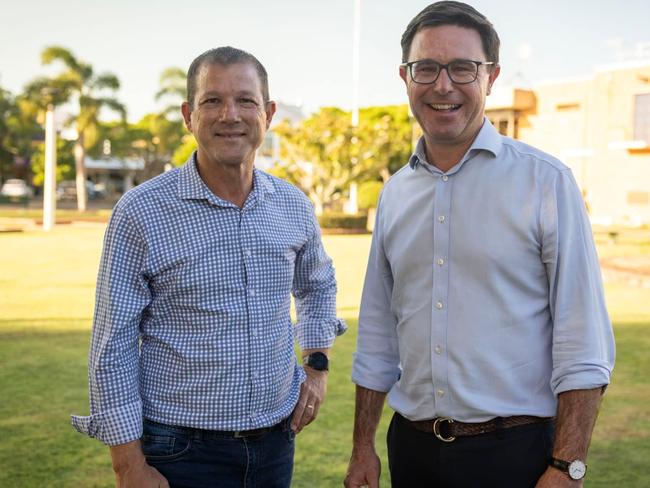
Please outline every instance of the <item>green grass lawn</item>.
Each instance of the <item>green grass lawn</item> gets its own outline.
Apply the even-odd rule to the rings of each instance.
[[[0,487],[75,487],[112,486],[113,478],[107,448],[96,441],[76,433],[69,423],[69,413],[87,414],[86,362],[94,295],[94,285],[103,232],[103,226],[74,227],[60,226],[50,233],[34,232],[0,234],[0,399]],[[587,487],[650,487],[650,289],[629,288],[621,284],[610,284],[607,289],[610,310],[615,323],[618,357],[613,383],[607,392],[590,451]],[[339,284],[339,313],[350,325],[350,331],[338,339],[333,352],[328,398],[317,421],[298,436],[294,487],[341,487],[350,451],[355,389],[349,380],[356,335],[356,317],[370,239],[366,236],[325,236],[325,245],[335,262]],[[386,409],[377,441],[384,471],[382,486],[388,486],[384,437],[390,412]]]

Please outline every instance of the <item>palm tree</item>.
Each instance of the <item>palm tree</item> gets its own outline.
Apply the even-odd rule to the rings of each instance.
[[[181,68],[175,67],[169,67],[162,72],[160,76],[160,90],[156,93],[155,97],[158,102],[162,99],[167,100],[167,105],[161,113],[175,120],[179,120],[181,115],[180,106],[186,99],[186,73]]]
[[[100,113],[106,106],[119,114],[124,122],[126,118],[126,109],[117,99],[111,96],[119,87],[119,80],[114,74],[110,73],[95,74],[91,65],[85,63],[75,57],[68,49],[58,46],[51,46],[44,49],[42,53],[42,63],[47,65],[59,60],[66,68],[57,76],[49,80],[55,86],[67,86],[69,97],[75,99],[78,104],[78,112],[74,120],[76,124],[77,138],[75,144],[75,155],[77,202],[79,211],[85,211],[87,202],[85,156],[87,147],[92,146],[96,139]]]

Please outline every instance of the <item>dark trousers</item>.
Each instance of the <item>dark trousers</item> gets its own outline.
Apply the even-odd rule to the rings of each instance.
[[[537,481],[547,468],[552,450],[554,428],[551,422],[526,425],[475,436],[461,437],[450,443],[442,442],[432,434],[417,430],[403,417],[396,413],[393,417],[387,435],[389,466],[393,488],[432,487],[457,488],[489,487],[510,488],[534,487]]]
[[[231,434],[190,428],[170,426],[145,420],[143,437],[141,443],[148,464],[154,467],[166,478],[171,488],[290,488],[293,466],[295,435],[290,429],[289,419],[263,434],[246,437],[236,437]]]

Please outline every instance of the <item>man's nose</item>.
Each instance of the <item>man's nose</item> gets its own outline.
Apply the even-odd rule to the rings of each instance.
[[[453,90],[453,83],[449,75],[447,68],[442,68],[437,79],[433,84],[433,88],[436,93],[444,94],[448,93]]]
[[[225,122],[234,121],[238,121],[240,117],[238,108],[237,103],[233,100],[224,100],[219,110],[219,120]]]

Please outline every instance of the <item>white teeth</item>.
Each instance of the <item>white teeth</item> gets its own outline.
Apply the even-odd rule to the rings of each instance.
[[[433,109],[438,110],[448,110],[460,107],[460,105],[454,104],[432,104],[430,105]]]

